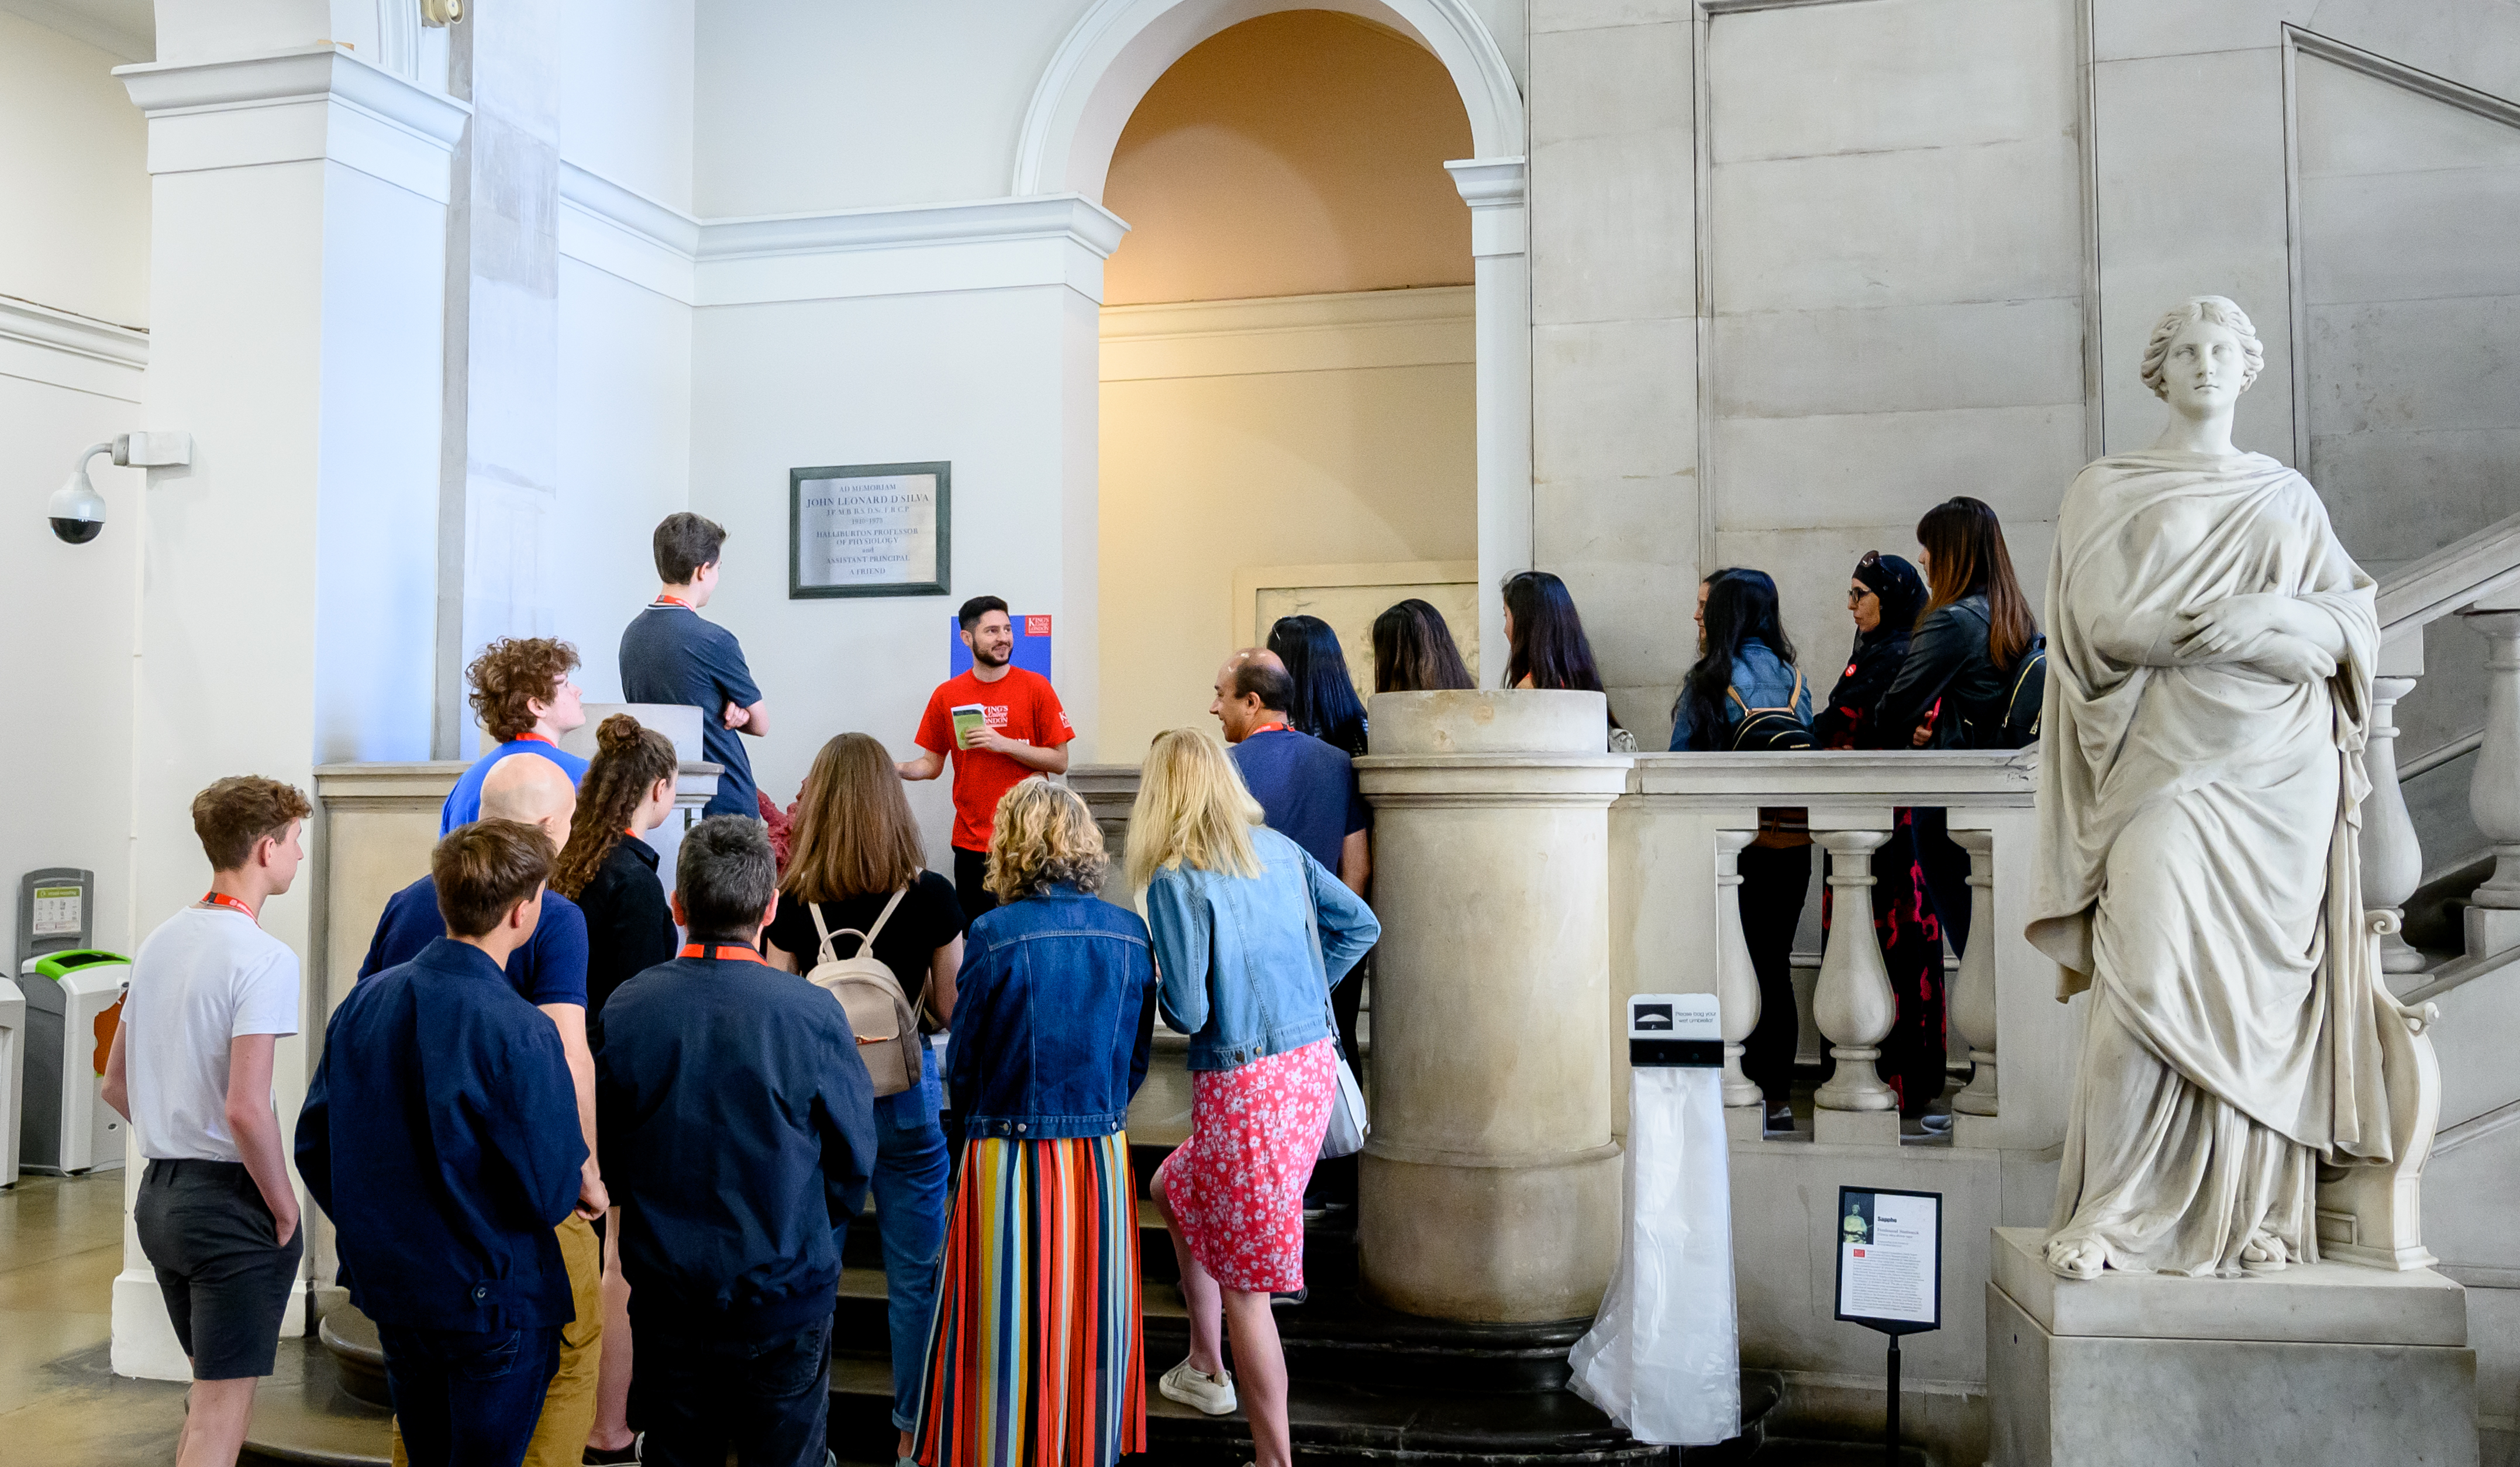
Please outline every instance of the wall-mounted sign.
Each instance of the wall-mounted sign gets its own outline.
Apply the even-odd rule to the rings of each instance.
[[[1941,1326],[1941,1194],[1841,1187],[1837,1211],[1836,1318],[1895,1335],[1935,1330]]]
[[[1018,615],[1012,616],[1013,638],[1010,661],[1013,666],[1036,673],[1046,679],[1053,679],[1053,617],[1049,615]],[[974,665],[971,650],[961,640],[959,618],[946,616],[948,662],[946,676],[950,679],[970,670]]]
[[[930,462],[800,468],[790,470],[790,598],[942,595],[949,594],[950,463]]]

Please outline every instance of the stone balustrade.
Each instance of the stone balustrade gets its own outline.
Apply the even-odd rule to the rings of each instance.
[[[2056,1002],[2056,969],[2026,942],[2037,768],[2036,752],[1661,754],[1639,757],[1610,815],[1611,1002],[1602,1022],[1616,1031],[1628,996],[1643,990],[1717,993],[1728,1046],[1727,1105],[1736,1138],[1760,1139],[1759,1092],[1738,1076],[1738,1045],[1759,1020],[1759,1001],[1737,905],[1737,858],[1756,833],[1760,806],[1802,806],[1825,864],[1835,906],[1814,997],[1814,1018],[1839,1064],[1817,1097],[1816,1137],[1825,1143],[1898,1144],[1895,1101],[1871,1065],[1897,1011],[1871,923],[1870,853],[1891,839],[1900,806],[1942,806],[1954,840],[1970,853],[1973,936],[1949,995],[1952,1048],[1975,1062],[1973,1078],[1955,1099],[1955,1145],[2034,1152],[2062,1141],[2076,1032],[2068,1008]],[[1998,1081],[2000,1059],[2036,1079],[2005,1090]],[[1625,1076],[1611,1085],[1623,1133]],[[1613,1043],[1612,1065],[1624,1066],[1624,1046]]]

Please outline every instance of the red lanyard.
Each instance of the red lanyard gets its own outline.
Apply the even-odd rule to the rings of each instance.
[[[698,957],[764,963],[765,959],[755,950],[747,945],[693,942],[684,946],[677,956],[685,958]]]
[[[556,742],[548,737],[536,732],[528,730],[513,736],[515,741],[526,741],[539,742],[556,747]]]
[[[235,910],[259,923],[255,909],[237,897],[213,891],[205,894],[202,901],[206,904]]]
[[[677,606],[687,610],[692,609],[691,603],[673,595],[660,593],[656,599],[656,604]]]
[[[1247,739],[1265,733],[1275,731],[1288,731],[1288,724],[1282,720],[1259,725],[1253,728],[1243,737]]]

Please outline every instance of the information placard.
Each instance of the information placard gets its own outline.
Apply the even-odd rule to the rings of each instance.
[[[1837,1211],[1836,1318],[1896,1335],[1935,1330],[1940,1327],[1942,1268],[1941,1194],[1841,1186]]]
[[[947,594],[950,563],[950,464],[942,461],[790,469],[790,599],[830,597],[937,595]]]

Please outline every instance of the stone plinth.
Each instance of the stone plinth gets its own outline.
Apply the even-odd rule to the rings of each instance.
[[[2148,1467],[2165,1462],[2212,1462],[2221,1467],[2299,1467],[2308,1463],[2388,1463],[2403,1467],[2472,1467],[2478,1460],[2474,1352],[2468,1348],[2465,1290],[2429,1269],[2393,1271],[2332,1261],[2232,1280],[2112,1273],[2091,1282],[2059,1279],[2041,1261],[2042,1229],[1996,1228],[1986,1306],[1994,1461],[2011,1467]]]
[[[1620,1152],[1611,1138],[1608,1037],[1600,1017],[1608,1001],[1607,806],[1624,790],[1630,759],[1605,754],[1606,705],[1598,693],[1466,691],[1377,695],[1371,705],[1373,755],[1358,762],[1364,792],[1376,809],[1374,900],[1385,929],[1375,966],[1372,1136],[1361,1166],[1360,1262],[1365,1289],[1380,1303],[1411,1313],[1463,1321],[1531,1323],[1592,1314],[1616,1259]]]

